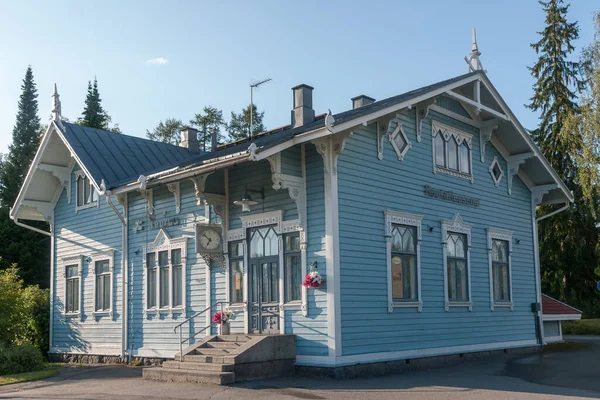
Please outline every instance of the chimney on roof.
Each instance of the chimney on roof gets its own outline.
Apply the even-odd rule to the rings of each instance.
[[[294,128],[302,126],[312,122],[315,120],[315,113],[312,102],[312,92],[314,88],[306,84],[302,84],[292,88],[293,92],[293,109],[291,113],[291,122],[292,128]]]
[[[218,139],[217,134],[218,134],[217,130],[213,130],[211,133],[211,152],[215,152],[218,144]]]
[[[375,99],[365,95],[361,95],[354,97],[351,99],[352,103],[352,108],[355,109],[372,103],[375,102]]]
[[[191,151],[195,152],[199,152],[199,147],[197,134],[197,130],[193,128],[187,126],[182,128],[181,133],[179,146],[186,148]]]

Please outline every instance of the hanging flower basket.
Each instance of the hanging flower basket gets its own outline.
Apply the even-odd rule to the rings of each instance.
[[[233,319],[234,315],[233,311],[229,309],[227,309],[222,312],[221,311],[217,311],[213,316],[212,321],[213,323],[217,323],[219,325],[223,324],[227,324],[230,322],[229,321]]]
[[[320,275],[318,271],[312,271],[306,275],[302,283],[302,286],[306,288],[310,288],[315,289],[319,288],[323,283],[323,279],[321,275]]]

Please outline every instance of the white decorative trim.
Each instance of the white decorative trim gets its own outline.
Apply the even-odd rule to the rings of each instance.
[[[205,200],[204,196],[206,181],[207,177],[213,173],[209,172],[201,175],[199,175],[189,178],[194,184],[195,192],[197,203],[197,205],[201,207],[204,206],[204,202]]]
[[[154,214],[153,197],[153,189],[151,188],[149,189],[139,189],[140,195],[144,200],[146,200],[148,214]]]
[[[82,290],[83,286],[83,258],[81,255],[61,258],[59,262],[59,267],[62,272],[62,277],[65,283],[64,292],[64,317],[78,317],[81,321],[83,317],[83,294]],[[77,312],[67,312],[66,309],[67,303],[66,266],[77,265],[77,274],[79,281],[79,286],[78,290],[79,296],[78,301],[79,307]]]
[[[527,159],[535,157],[535,154],[530,152],[531,153],[525,153],[509,156],[507,158],[507,171],[508,189],[508,193],[512,195],[512,187],[513,177],[519,173],[520,166],[525,163]]]
[[[395,128],[392,132],[388,137],[388,139],[397,155],[398,160],[402,161],[407,152],[412,148],[412,144],[404,131],[401,123],[397,123]],[[405,145],[402,149],[398,146],[395,140],[399,136],[405,141]]]
[[[108,249],[101,252],[95,253],[89,256],[89,265],[91,265],[90,271],[91,270],[93,277],[93,310],[92,315],[94,318],[108,315],[110,319],[113,320],[115,315],[115,299],[114,292],[115,288],[114,281],[114,261],[115,249]],[[96,264],[97,262],[109,260],[110,290],[110,310],[104,310],[96,311],[97,305],[96,303],[97,299],[97,292],[96,294],[97,287]]]
[[[512,312],[514,309],[513,297],[512,266],[512,261],[513,241],[512,237],[513,233],[510,231],[492,228],[486,228],[487,236],[487,242],[490,290],[490,307],[491,311],[498,307],[508,307]],[[492,244],[494,239],[506,241],[508,244],[508,274],[509,296],[510,300],[507,302],[496,302],[494,299],[494,292],[492,252]]]
[[[436,121],[431,121],[432,133],[432,155],[433,173],[435,174],[439,172],[453,176],[469,180],[472,184],[474,182],[472,156],[473,152],[472,143],[473,145],[472,135],[468,133],[449,126]],[[453,170],[446,167],[438,166],[436,163],[436,156],[435,139],[439,133],[447,144],[453,137],[456,142],[458,155],[458,170]],[[471,172],[468,174],[460,172],[461,156],[460,146],[465,142],[469,150],[469,168]],[[448,159],[447,151],[448,147],[446,144],[446,150],[445,159]]]
[[[76,177],[75,182],[75,212],[77,213],[82,210],[96,207],[97,208],[99,207],[99,194],[92,183],[92,180],[87,176],[83,170],[73,171]],[[79,178],[86,178],[90,187],[90,195],[92,195],[92,191],[96,191],[96,195],[98,198],[96,201],[90,201],[90,203],[84,204],[80,206],[77,205],[79,187],[78,182]],[[62,181],[61,184],[65,184]]]
[[[458,214],[456,214],[453,220],[441,220],[441,235],[443,254],[443,265],[444,287],[445,310],[448,311],[450,307],[468,307],[469,311],[472,311],[471,275],[470,248],[471,250],[471,229],[472,225],[464,223],[462,217]],[[448,295],[447,261],[447,240],[448,232],[459,233],[467,236],[467,274],[468,300],[459,302],[455,301],[450,301]]]
[[[318,139],[313,142],[317,151],[323,157],[324,172],[327,173],[332,172],[332,174],[337,175],[337,162],[339,155],[344,151],[346,140],[353,135],[353,131],[345,131],[347,132],[338,133],[333,136]]]
[[[242,239],[246,239],[246,232],[248,228],[250,228],[267,225],[275,225],[274,230],[279,236],[282,232],[283,214],[283,210],[278,210],[274,211],[256,214],[246,215],[242,215],[239,217],[242,222],[242,231],[240,236],[238,240]]]
[[[416,136],[417,142],[421,143],[422,129],[422,123],[427,117],[432,105],[435,105],[437,99],[433,98],[420,103],[416,104]]]
[[[543,314],[543,321],[556,321],[575,320],[580,320],[581,318],[581,314]]]
[[[180,214],[180,182],[178,181],[176,182],[169,183],[168,182],[167,187],[170,192],[174,194],[175,200],[176,214]]]
[[[174,313],[181,313],[184,317],[186,314],[186,307],[187,301],[186,297],[187,287],[187,236],[183,236],[176,238],[172,238],[165,230],[161,228],[158,233],[153,242],[143,244],[142,248],[143,252],[143,287],[144,285],[143,311],[144,317],[148,318],[150,314],[155,314],[158,312],[163,312],[168,313],[171,318]],[[180,248],[181,252],[182,278],[182,306],[173,306],[173,266],[171,256],[171,250]],[[158,253],[162,251],[167,251],[168,257],[168,265],[161,268],[168,268],[169,272],[168,299],[168,306],[160,309],[160,296],[161,278]],[[154,288],[156,295],[156,307],[148,308],[148,295],[149,291],[148,282],[148,274],[147,253],[155,253],[156,283],[156,288]]]
[[[273,184],[273,189],[277,190],[282,188],[281,167],[281,153],[276,153],[266,158],[270,165],[271,173],[271,177]]]
[[[282,189],[288,189],[289,197],[294,201],[296,205],[301,229],[306,229],[306,191],[304,177],[298,177],[282,174],[280,176],[280,184]]]
[[[499,162],[496,156],[494,156],[494,158],[488,169],[489,172],[496,187],[499,187],[501,180],[504,175],[504,171],[503,171]],[[500,172],[500,175],[497,179],[494,173],[494,167],[497,165]]]
[[[401,308],[405,307],[416,308],[421,313],[423,305],[421,291],[421,258],[420,254],[422,238],[422,222],[423,216],[403,213],[389,210],[384,210],[385,224],[385,228],[387,268],[388,313],[392,313],[394,308]],[[416,252],[417,286],[417,301],[394,301],[392,290],[392,260],[391,253],[392,249],[391,240],[393,225],[397,225],[395,224],[416,227]]]
[[[41,162],[37,165],[37,169],[43,171],[49,172],[56,178],[57,178],[62,187],[67,190],[67,198],[68,204],[71,204],[71,171],[73,167],[74,161],[73,159],[68,167],[64,167],[50,164],[46,164]]]
[[[544,195],[550,192],[551,190],[558,189],[558,184],[548,184],[546,185],[533,186],[531,189],[532,200],[535,206],[540,205],[543,200]],[[535,221],[535,207],[534,209],[534,223]]]
[[[493,119],[482,123],[480,129],[480,147],[481,163],[485,162],[485,148],[487,143],[491,140],[494,129],[495,131],[499,126],[499,120]]]

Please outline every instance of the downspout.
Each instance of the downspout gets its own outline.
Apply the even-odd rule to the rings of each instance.
[[[17,218],[14,218],[13,221],[16,225],[33,231],[47,236],[52,237],[52,233],[47,231],[46,231],[30,226],[23,223],[19,222]]]
[[[539,339],[541,345],[545,345],[545,338],[543,326],[543,311],[541,308],[542,297],[541,288],[541,270],[539,254],[539,246],[538,223],[543,220],[567,210],[570,206],[570,202],[565,202],[564,206],[550,213],[535,219],[534,230],[535,250],[536,272],[537,272],[536,283],[538,299],[537,300],[540,308],[537,312],[539,331]],[[533,205],[533,215],[535,218],[536,206]]]

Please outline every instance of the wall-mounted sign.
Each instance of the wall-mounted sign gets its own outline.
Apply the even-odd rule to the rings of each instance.
[[[480,199],[475,198],[462,195],[456,194],[452,191],[445,190],[441,189],[433,188],[428,185],[424,186],[424,192],[426,196],[440,199],[470,206],[479,207],[480,205]]]
[[[155,221],[150,220],[148,223],[149,227],[149,229],[156,229],[173,226],[181,225],[181,221],[179,217],[174,217],[170,218],[165,218],[158,220],[153,220]]]

